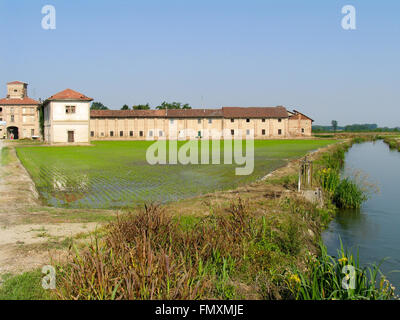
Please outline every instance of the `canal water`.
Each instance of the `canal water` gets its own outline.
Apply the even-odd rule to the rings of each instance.
[[[396,288],[396,293],[400,292],[400,272],[392,272],[400,270],[400,153],[396,150],[391,151],[383,141],[379,141],[359,144],[355,144],[346,155],[344,174],[351,176],[360,171],[367,176],[368,181],[378,186],[379,192],[373,193],[360,210],[345,211],[339,212],[323,235],[323,239],[330,255],[337,256],[337,250],[340,246],[340,238],[344,246],[356,254],[358,248],[361,264],[366,265],[388,259],[382,264],[381,269],[385,275]]]

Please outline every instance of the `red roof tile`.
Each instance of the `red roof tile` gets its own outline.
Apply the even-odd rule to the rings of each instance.
[[[88,101],[92,101],[93,99],[86,96],[81,93],[78,92],[71,89],[67,89],[65,90],[60,92],[52,96],[47,99],[48,101],[61,100],[71,100]]]
[[[223,107],[222,109],[224,118],[288,118],[288,113],[285,107],[279,106],[277,107]]]
[[[186,118],[206,118],[210,117],[214,118],[223,116],[222,111],[221,109],[170,109],[168,110],[167,111],[167,117],[170,118],[181,118],[179,117]]]
[[[18,81],[15,81],[11,82],[6,83],[8,84],[26,84],[26,83]]]
[[[166,111],[164,110],[91,110],[90,115],[91,117],[96,118],[147,118],[145,117],[154,118],[161,118],[166,117]]]
[[[0,99],[0,105],[40,105],[40,102],[37,101],[33,99],[26,97],[22,99],[10,99],[8,98]]]

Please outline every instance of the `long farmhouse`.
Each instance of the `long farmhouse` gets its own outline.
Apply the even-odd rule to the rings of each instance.
[[[310,137],[312,128],[312,119],[296,110],[288,111],[284,106],[272,107],[223,107],[219,109],[142,110],[90,110],[90,106],[93,99],[71,89],[67,89],[51,96],[41,104],[27,96],[27,84],[20,82],[11,82],[7,84],[8,94],[6,98],[0,100],[0,134],[4,133],[8,138],[34,138],[42,133],[42,138],[50,144],[67,143],[87,143],[91,140],[131,140],[164,139],[219,138],[228,135],[233,137],[253,134],[255,139],[276,139]],[[44,120],[41,131],[39,127],[39,111],[42,107]]]

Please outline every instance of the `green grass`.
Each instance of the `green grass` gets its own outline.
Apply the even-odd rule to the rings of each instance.
[[[126,207],[152,201],[164,203],[215,191],[233,188],[257,180],[272,171],[286,164],[289,160],[303,156],[308,152],[336,142],[335,140],[261,140],[255,142],[255,168],[253,174],[246,176],[236,176],[235,169],[240,165],[234,164],[210,165],[159,165],[151,166],[146,161],[146,150],[154,142],[142,141],[102,141],[94,142],[94,146],[80,147],[17,147],[17,154],[20,159],[31,175],[41,196],[46,204],[57,207],[78,208],[99,208],[106,209]],[[221,145],[221,157],[223,157],[223,145]],[[186,142],[178,142],[179,147]]]
[[[26,272],[22,274],[14,276],[9,274],[2,277],[3,282],[0,286],[0,300],[47,300],[52,298],[50,292],[43,289],[41,285],[41,281],[44,276],[38,269],[34,271]]]

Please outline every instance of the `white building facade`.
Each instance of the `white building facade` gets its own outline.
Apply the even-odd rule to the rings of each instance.
[[[90,139],[90,107],[92,99],[80,93],[70,89],[67,89],[52,96],[45,101],[43,105],[44,123],[44,141],[51,144],[65,144],[63,143],[84,144],[89,143]]]

